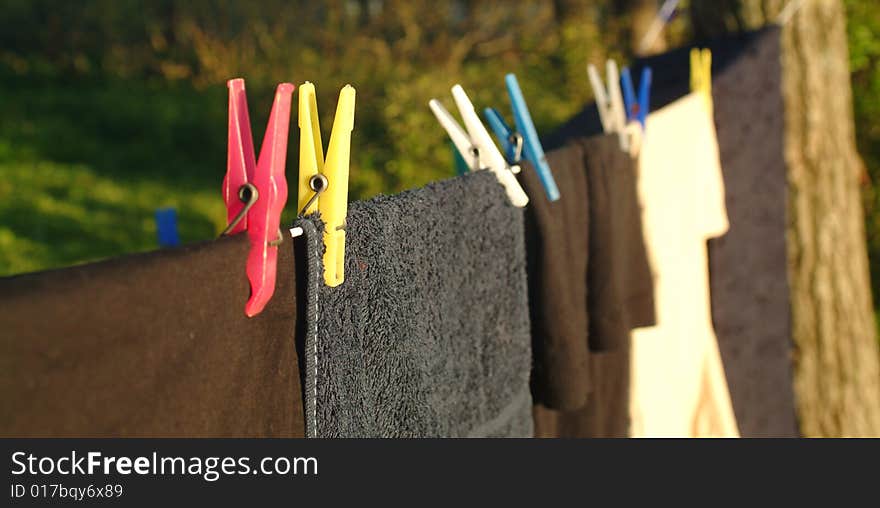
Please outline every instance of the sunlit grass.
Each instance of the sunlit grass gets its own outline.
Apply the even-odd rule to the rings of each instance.
[[[76,87],[44,83],[26,83],[7,79],[0,90],[0,276],[56,267],[157,248],[154,213],[160,206],[177,208],[181,240],[187,242],[213,238],[222,227],[225,213],[219,190],[225,169],[225,104],[222,91],[198,92],[184,88],[153,88],[129,83],[82,84]]]
[[[160,206],[177,207],[181,238],[186,241],[211,238],[222,228],[225,212],[217,191],[211,187],[200,191],[178,189],[163,182],[133,179],[120,183],[109,177],[101,176],[87,166],[46,162],[20,163],[0,163],[0,173],[3,177],[0,187],[0,276],[67,265],[132,252],[157,249],[154,210]]]

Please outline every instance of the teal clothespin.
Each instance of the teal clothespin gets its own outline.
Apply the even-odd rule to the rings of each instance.
[[[451,150],[453,154],[456,175],[460,176],[466,174],[471,170],[453,143],[450,140],[449,145]]]
[[[500,112],[493,108],[484,108],[484,117],[498,140],[501,143],[504,154],[510,163],[515,164],[521,160],[522,156],[523,138],[517,133],[513,132],[504,119]]]

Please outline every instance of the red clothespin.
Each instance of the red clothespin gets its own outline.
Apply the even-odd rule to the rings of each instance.
[[[278,246],[281,241],[280,228],[281,211],[287,201],[287,184],[285,176],[285,167],[293,85],[289,83],[278,84],[258,162],[256,161],[247,104],[244,79],[238,78],[228,81],[229,95],[228,150],[227,172],[223,182],[223,195],[227,209],[228,225],[223,235],[234,234],[247,231],[251,246],[247,260],[246,271],[252,292],[245,306],[245,314],[251,318],[261,312],[274,293]]]

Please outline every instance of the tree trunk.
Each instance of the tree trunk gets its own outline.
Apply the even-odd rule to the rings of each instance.
[[[785,153],[788,172],[788,251],[795,367],[795,389],[801,433],[806,436],[880,436],[880,362],[873,311],[864,223],[859,186],[862,165],[856,150],[844,7],[841,0],[807,0],[783,30],[783,93],[785,105]],[[739,0],[720,4],[715,0],[692,0],[694,34],[709,36],[772,22],[786,2],[779,0]]]

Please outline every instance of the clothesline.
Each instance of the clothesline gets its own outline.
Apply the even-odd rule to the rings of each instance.
[[[3,394],[16,410],[3,424],[6,435],[299,436],[567,436],[793,434],[789,349],[785,241],[785,164],[782,147],[783,116],[781,94],[779,31],[775,28],[729,42],[713,117],[703,96],[689,91],[686,66],[661,65],[662,97],[675,97],[648,115],[645,142],[639,158],[620,150],[617,137],[575,122],[546,155],[563,196],[551,203],[537,174],[526,162],[516,179],[532,200],[524,209],[514,208],[493,175],[481,170],[404,193],[351,203],[346,221],[345,283],[332,287],[322,283],[322,222],[312,216],[295,223],[304,233],[279,248],[277,291],[262,314],[247,319],[240,310],[248,289],[240,268],[249,244],[244,236],[0,281],[0,330],[0,357],[9,359],[0,376],[16,393]],[[724,234],[731,228],[708,256],[706,240]],[[760,277],[760,287],[742,281]]]

